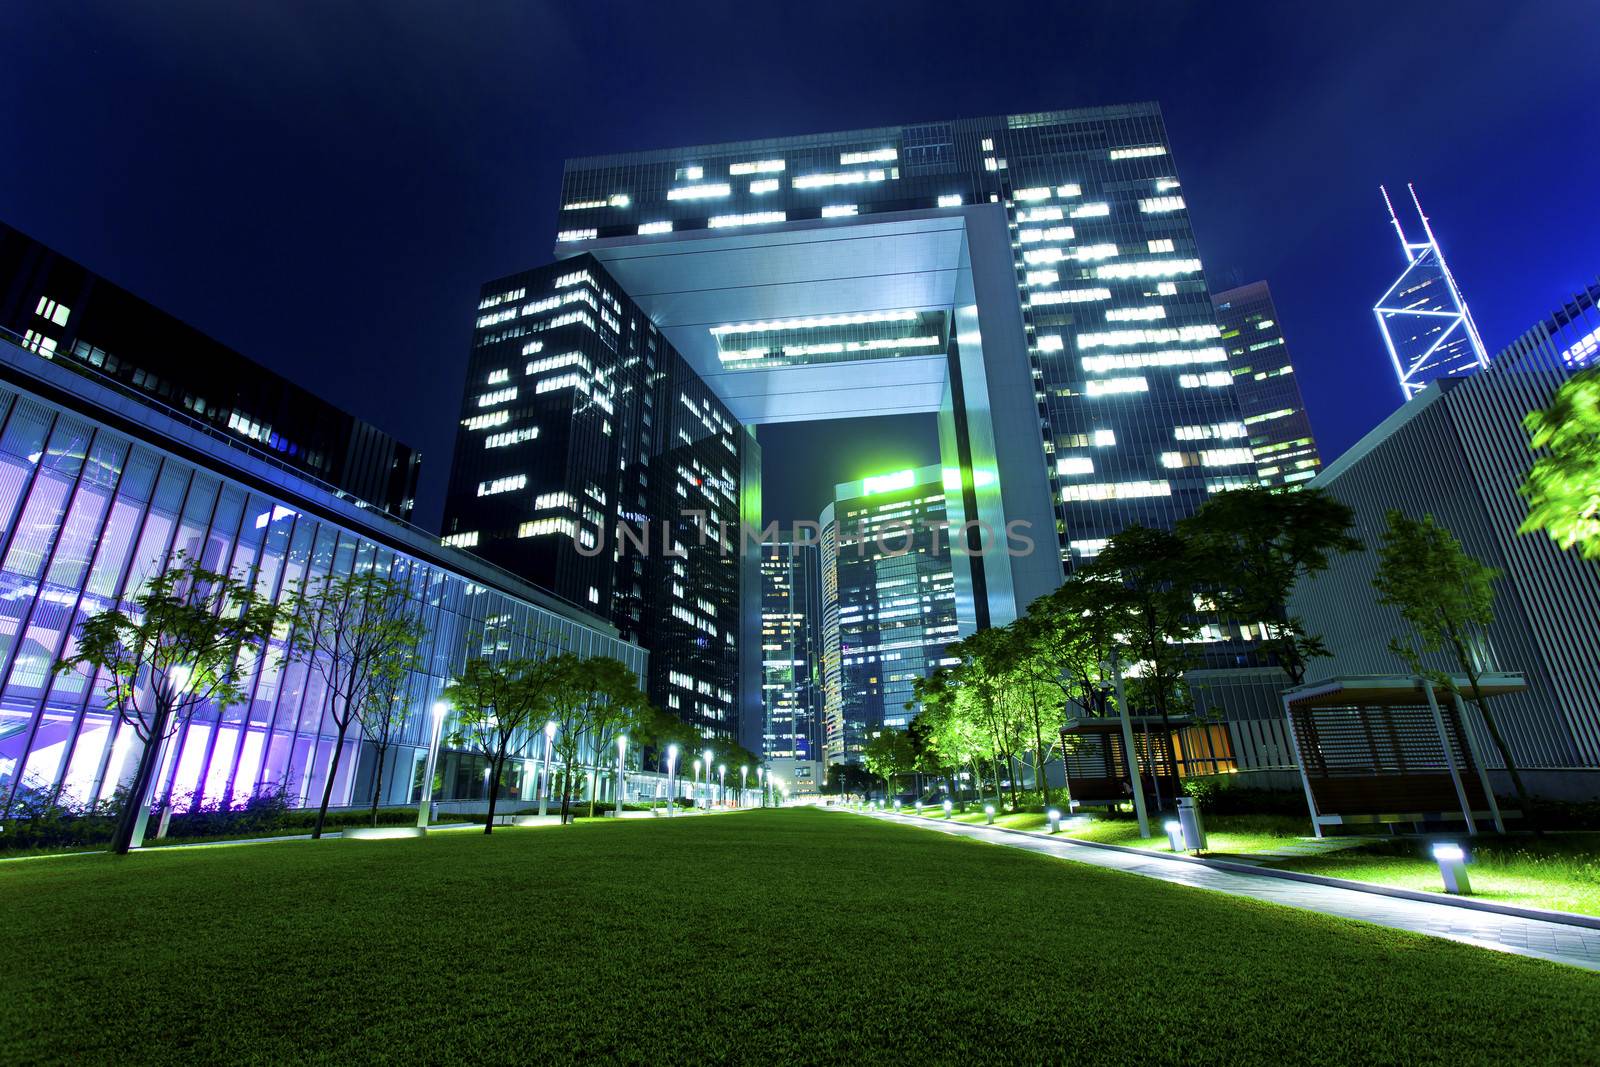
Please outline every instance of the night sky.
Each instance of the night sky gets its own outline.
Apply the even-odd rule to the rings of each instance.
[[[1403,262],[1376,188],[1414,180],[1492,353],[1600,272],[1598,11],[1594,0],[1535,2],[1156,3],[956,4],[906,3],[240,4],[170,0],[158,3],[10,3],[0,7],[6,59],[0,74],[0,218],[424,449],[423,524],[437,523],[479,284],[550,259],[564,157],[979,115],[1157,99],[1162,105],[1212,288],[1265,278],[1271,283],[1324,456],[1335,457],[1393,408],[1399,395],[1369,309]],[[767,451],[769,515],[815,515],[832,481],[932,458],[931,419],[874,427],[866,438],[828,425],[783,434]]]

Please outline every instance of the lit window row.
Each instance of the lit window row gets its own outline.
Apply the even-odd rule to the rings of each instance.
[[[1138,207],[1142,213],[1163,213],[1185,209],[1184,199],[1180,196],[1160,196],[1158,197],[1140,199]]]
[[[1024,202],[1033,202],[1048,199],[1051,195],[1051,190],[1047,187],[1038,187],[1018,190],[1013,193],[1013,200]]]
[[[479,532],[471,531],[447,535],[441,538],[441,545],[464,548],[476,547],[479,543]]]
[[[562,508],[570,510],[577,510],[577,501],[575,496],[567,492],[552,492],[536,495],[534,502],[535,510],[548,510]]]
[[[720,353],[720,358],[725,361],[737,361],[763,358],[773,354],[795,357],[932,347],[941,344],[941,338],[932,334],[912,337],[795,345],[785,345],[775,348],[756,348],[740,350],[728,350]]]
[[[484,448],[488,449],[513,446],[518,444],[537,439],[539,432],[538,427],[524,427],[515,430],[487,435]]]
[[[668,190],[667,196],[668,200],[690,200],[720,198],[730,195],[731,187],[726,183],[710,183],[698,185],[675,187]]]
[[[528,482],[525,474],[507,476],[484,482],[479,483],[476,494],[481,497],[500,494],[524,488]]]
[[[1113,447],[1116,443],[1115,432],[1109,429],[1098,429],[1089,434],[1077,434],[1071,435],[1064,439],[1064,447]]]
[[[608,207],[628,207],[632,199],[626,194],[613,194],[608,199],[598,200],[576,201],[565,204],[563,210],[581,210]]]
[[[740,176],[752,174],[778,173],[784,171],[786,167],[786,161],[782,159],[771,159],[754,161],[734,163],[729,166],[729,174],[733,176]]]
[[[496,412],[477,415],[462,420],[462,424],[465,429],[472,431],[484,429],[509,423],[510,416],[507,411],[502,410]]]
[[[1086,474],[1093,473],[1094,465],[1092,458],[1084,456],[1069,456],[1058,458],[1056,465],[1058,474],[1065,476]]]
[[[1254,463],[1254,456],[1249,448],[1220,449],[1204,450],[1197,452],[1162,452],[1161,461],[1164,467],[1173,469],[1194,466],[1233,466]]]
[[[1201,363],[1217,363],[1226,361],[1226,354],[1220,347],[1190,350],[1161,350],[1152,352],[1113,354],[1081,358],[1082,368],[1087,372],[1103,372],[1113,370],[1180,366]]]
[[[718,336],[736,334],[776,332],[792,330],[913,321],[919,317],[916,311],[903,310],[886,312],[868,312],[847,314],[812,316],[721,325],[711,328],[711,334]]]
[[[1070,218],[1078,218],[1106,217],[1111,213],[1110,205],[1103,202],[1085,204],[1072,210]]]
[[[821,210],[821,217],[825,218],[846,217],[858,215],[858,205],[851,204],[849,205],[832,205],[824,206]]]
[[[1165,147],[1158,145],[1141,146],[1112,149],[1108,156],[1112,160],[1153,157],[1165,155],[1167,151]]]
[[[1168,328],[1118,330],[1095,333],[1082,333],[1077,339],[1079,349],[1088,349],[1101,346],[1115,346],[1153,343],[1197,341],[1220,338],[1220,329],[1214,324],[1200,324]]]
[[[489,373],[487,380],[487,384],[493,385],[503,383],[509,381],[509,369],[499,369]]]
[[[528,362],[525,367],[525,375],[531,375],[561,368],[567,366],[578,366],[587,371],[592,371],[592,366],[583,353],[576,351],[571,351]]]
[[[577,525],[575,520],[569,517],[547,517],[521,523],[518,529],[518,538],[526,538],[556,534],[563,534],[569,537],[577,536]]]
[[[1112,395],[1148,391],[1148,380],[1142,376],[1106,379],[1092,379],[1085,382],[1086,393],[1090,396]]]
[[[777,191],[780,187],[780,181],[777,179],[762,179],[751,182],[750,186],[750,193],[757,195],[763,195],[768,193]]]
[[[36,306],[35,314],[48,320],[56,325],[65,325],[70,314],[70,309],[47,297],[41,296]]]
[[[1232,385],[1232,377],[1226,371],[1214,371],[1201,374],[1185,374],[1180,376],[1179,381],[1180,386],[1184,388],[1220,388]]]
[[[497,390],[478,396],[478,407],[490,407],[518,398],[518,389],[515,385],[505,389]]]
[[[943,208],[963,206],[963,198],[958,194],[941,195],[937,202],[938,206]]]
[[[732,215],[716,216],[709,219],[707,224],[711,228],[722,228],[775,223],[786,221],[786,213],[782,211],[768,211]]]
[[[593,239],[597,237],[597,228],[585,228],[583,229],[563,230],[558,233],[557,242],[569,242]]]
[[[1068,250],[1057,247],[1039,248],[1026,251],[1023,255],[1024,262],[1030,264],[1058,262],[1070,260],[1087,261],[1115,257],[1118,253],[1118,247],[1113,243],[1101,243]]]
[[[510,291],[491,295],[480,301],[479,310],[483,310],[505,302],[519,300],[526,295],[526,288],[520,288]]]
[[[1166,308],[1161,305],[1139,307],[1107,309],[1106,316],[1107,321],[1144,321],[1162,319],[1166,318]]]
[[[590,390],[589,380],[579,374],[573,373],[540,380],[536,385],[535,390],[536,395],[568,388],[575,388],[587,394]]]
[[[1265,421],[1269,421],[1295,414],[1295,409],[1291,408],[1289,409],[1279,409],[1258,415],[1247,417],[1244,421],[1246,425],[1255,425]]]
[[[1029,295],[1029,306],[1041,306],[1110,300],[1112,295],[1110,290],[1102,288],[1049,292],[1037,292]]]
[[[1062,490],[1062,499],[1067,502],[1074,501],[1163,497],[1171,495],[1171,484],[1164,480],[1101,483],[1091,483],[1065,486]]]
[[[1018,236],[1019,243],[1023,244],[1036,243],[1040,241],[1069,241],[1075,239],[1075,229],[1071,226],[1062,226],[1045,228],[1030,228],[1020,230]]]
[[[670,221],[656,221],[642,224],[638,228],[638,234],[643,235],[663,233],[668,233],[673,231],[673,223]]]
[[[891,162],[897,160],[897,152],[893,147],[874,150],[841,153],[840,164],[846,166],[877,162]]]
[[[881,182],[887,177],[886,172],[880,169],[862,170],[804,175],[793,179],[791,184],[796,189],[821,188],[842,185]]]
[[[1017,221],[1022,223],[1031,222],[1056,221],[1063,219],[1064,213],[1060,207],[1054,206],[1045,206],[1025,209],[1017,211]]]
[[[1171,253],[1175,252],[1175,242],[1169,238],[1164,239],[1152,239],[1147,242],[1148,251],[1151,253]]]
[[[559,276],[554,280],[553,288],[561,289],[580,284],[593,284],[593,278],[587,270],[580,270]]]
[[[1174,427],[1174,437],[1178,440],[1222,439],[1233,439],[1245,437],[1248,431],[1243,423],[1232,422],[1206,425],[1183,425]]]
[[[1049,285],[1054,284],[1059,281],[1059,273],[1054,270],[1028,271],[1025,277],[1026,284],[1030,286]]]
[[[1169,277],[1176,274],[1198,272],[1202,269],[1199,259],[1177,259],[1173,260],[1153,260],[1102,265],[1096,269],[1097,276],[1103,278],[1150,278]]]

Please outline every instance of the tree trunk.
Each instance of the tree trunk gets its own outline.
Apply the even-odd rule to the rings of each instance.
[[[343,744],[350,722],[347,718],[340,726],[329,767],[326,773],[326,780],[317,818],[312,835],[312,840],[320,839],[323,833],[327,810],[330,804],[332,789],[342,757]]]
[[[560,825],[566,825],[569,820],[569,816],[571,793],[571,772],[563,770],[561,813]]]
[[[492,834],[497,803],[498,790],[502,765],[502,759],[492,755],[489,760],[490,766],[490,774],[488,784],[488,803],[484,834]]]
[[[1045,762],[1045,753],[1042,741],[1042,731],[1039,719],[1036,717],[1034,721],[1036,744],[1036,775],[1037,783],[1042,791],[1043,801],[1047,810],[1050,806],[1050,790]]]
[[[126,855],[130,851],[132,838],[139,819],[140,809],[148,803],[147,795],[156,771],[170,711],[158,709],[150,736],[136,768],[135,776],[119,819],[117,829],[112,844],[112,851],[119,855]]]
[[[377,827],[377,814],[380,802],[383,779],[383,769],[386,756],[387,744],[376,748],[377,756],[371,810],[372,826]]]
[[[1529,798],[1526,788],[1507,743],[1499,730],[1498,725],[1480,690],[1479,675],[1462,640],[1452,632],[1450,639],[1455,655],[1473,690],[1473,702],[1478,709],[1493,742],[1505,766],[1519,801],[1523,805],[1525,819]],[[1464,731],[1467,725],[1463,722],[1461,726]]]

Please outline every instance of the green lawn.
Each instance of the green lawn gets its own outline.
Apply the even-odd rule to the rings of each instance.
[[[330,841],[48,859],[0,865],[0,1061],[36,1061],[512,1061],[808,1063],[955,1062],[1586,1062],[1600,1043],[1600,974],[1208,893],[848,814],[794,808],[706,818],[617,822],[369,843]]]

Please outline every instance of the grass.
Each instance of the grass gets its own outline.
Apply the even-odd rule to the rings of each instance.
[[[1600,915],[1600,833],[1565,833],[1540,836],[1488,837],[1467,844],[1470,860],[1468,871],[1474,897],[1499,903],[1596,915]],[[1437,864],[1428,853],[1426,843],[1413,838],[1391,843],[1386,842],[1325,856],[1273,862],[1274,867],[1442,894],[1443,888]]]
[[[10,1061],[564,1061],[887,1062],[915,1049],[917,1062],[1407,1062],[1584,1062],[1600,1041],[1600,976],[1539,961],[1176,886],[847,814],[795,809],[676,820],[603,821],[567,827],[360,844],[339,841],[47,859],[1,866],[0,1058]]]

